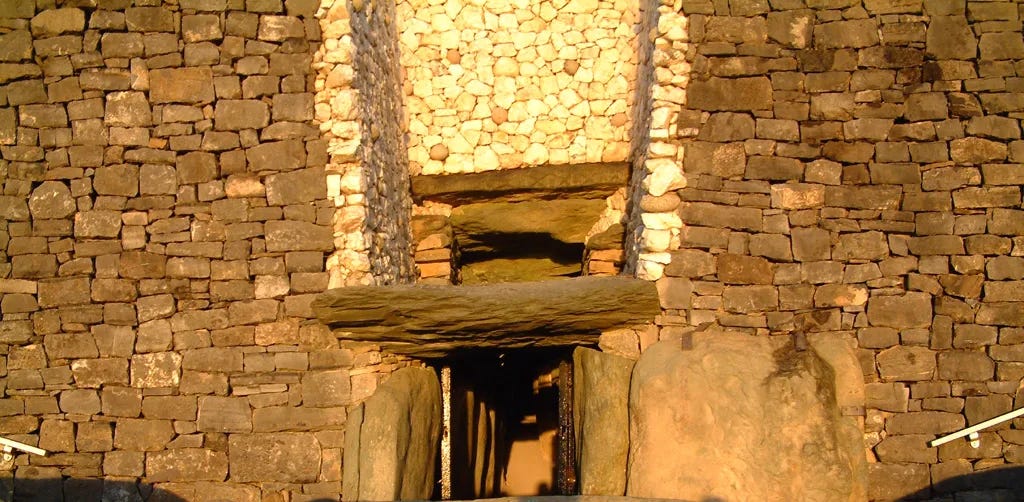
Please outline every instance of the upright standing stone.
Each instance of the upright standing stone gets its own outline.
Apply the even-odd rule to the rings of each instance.
[[[574,422],[577,438],[577,446],[579,490],[581,495],[599,495],[622,496],[626,489],[626,468],[629,445],[629,423],[628,400],[631,374],[634,366],[634,360],[586,348],[580,347],[573,352],[574,372]]]
[[[862,446],[862,429],[854,417],[842,417],[838,403],[849,404],[850,376],[838,383],[835,377],[837,344],[823,344],[823,355],[812,351],[797,352],[777,340],[725,332],[692,334],[691,348],[683,350],[677,341],[663,341],[647,349],[633,369],[630,396],[630,443],[627,496],[703,500],[713,497],[725,500],[864,500],[866,488],[866,464]],[[860,384],[861,407],[863,392],[859,373],[854,367],[853,376]],[[846,348],[850,360],[853,348]]]
[[[350,415],[346,428],[345,465],[343,487],[345,500],[414,500],[430,498],[433,490],[434,462],[440,431],[440,385],[434,371],[424,368],[408,367],[397,371],[377,389],[376,393],[365,401],[359,409]]]

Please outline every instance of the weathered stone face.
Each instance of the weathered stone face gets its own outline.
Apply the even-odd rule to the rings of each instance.
[[[826,418],[835,402],[819,401],[819,385],[847,390],[841,382],[815,382],[816,365],[833,364],[842,359],[855,368],[854,355],[847,345],[844,357],[826,356],[829,364],[813,356],[789,363],[801,369],[785,377],[770,377],[781,358],[801,356],[771,356],[784,348],[772,347],[767,340],[719,332],[695,334],[690,348],[682,351],[676,343],[660,342],[644,353],[633,371],[630,394],[630,455],[627,496],[699,498],[705,494],[744,493],[773,499],[786,493],[819,494],[826,500],[863,498],[867,466],[859,452],[860,432],[852,417],[836,422]],[[791,429],[807,429],[809,434],[782,436],[756,432],[761,428],[771,429],[778,420]],[[786,451],[816,451],[821,457],[783,462],[778,458]],[[825,444],[792,449],[791,441],[808,442],[824,438],[809,431],[833,430]],[[747,395],[742,405],[730,398],[713,398],[713,392]],[[738,369],[764,377],[734,378]],[[721,372],[731,375],[724,387],[715,375]],[[760,454],[775,460],[764,464],[755,460]],[[739,447],[748,453],[740,458],[730,452]],[[761,475],[774,477],[774,482],[756,482]],[[786,400],[773,399],[775,392],[786,392]],[[754,404],[762,398],[773,405],[763,407]],[[778,441],[790,446],[765,445],[765,441]],[[817,475],[819,469],[827,469],[832,475]]]

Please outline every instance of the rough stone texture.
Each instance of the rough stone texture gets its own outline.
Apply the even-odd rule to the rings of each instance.
[[[864,500],[867,487],[867,467],[861,447],[861,431],[854,417],[835,418],[844,407],[855,401],[858,386],[863,399],[863,383],[834,380],[833,361],[843,358],[856,367],[852,345],[846,344],[843,357],[814,351],[800,352],[766,339],[724,332],[694,333],[686,350],[668,340],[656,344],[643,353],[633,372],[630,396],[630,454],[627,496],[672,497],[697,500],[710,496],[729,498],[752,495],[759,499]]]
[[[456,281],[461,270],[448,232],[408,241],[408,175],[507,168],[630,159],[629,192],[608,197],[599,227],[583,270],[592,274],[628,273],[657,282],[663,310],[650,329],[622,337],[627,354],[709,322],[761,336],[841,331],[858,337],[864,378],[886,387],[868,403],[867,444],[879,462],[871,465],[871,497],[940,496],[970,487],[995,496],[1000,476],[985,474],[951,486],[946,477],[1022,458],[1015,444],[984,450],[984,459],[966,448],[944,448],[937,460],[913,446],[934,412],[965,413],[967,397],[1014,398],[1022,366],[1019,249],[1024,220],[1019,204],[1022,36],[1014,2],[836,0],[666,3],[574,1],[555,9],[445,3],[430,5],[294,0],[161,0],[0,2],[0,310],[0,369],[5,432],[40,435],[68,449],[65,420],[76,421],[75,453],[16,460],[16,484],[31,498],[25,478],[64,475],[66,498],[74,498],[80,478],[109,478],[108,499],[149,492],[115,490],[119,479],[149,477],[147,453],[120,448],[95,425],[123,418],[181,421],[166,449],[224,452],[228,437],[198,435],[184,408],[171,407],[158,419],[147,397],[232,397],[251,401],[254,428],[336,434],[345,416],[332,412],[373,392],[379,373],[356,374],[347,387],[328,371],[346,372],[355,359],[384,373],[407,362],[374,352],[354,354],[311,320],[310,302],[327,286],[408,282],[416,259],[425,280]],[[313,498],[341,480],[339,440],[324,439],[316,482],[266,487],[267,498]],[[169,355],[212,346],[235,348],[246,357],[223,367],[185,365]],[[243,500],[258,488],[230,483],[221,490],[183,479],[173,492]],[[323,186],[287,184],[323,168]],[[331,382],[322,396],[305,386],[321,375]],[[417,215],[446,216],[447,207],[428,203]],[[225,112],[249,107],[257,114],[227,117]],[[756,275],[737,266],[758,263]]]
[[[573,352],[574,386],[574,424],[576,435],[579,492],[584,495],[623,495],[626,490],[626,470],[629,447],[629,430],[628,405],[630,381],[634,360],[585,348],[578,348]]]
[[[380,343],[394,352],[425,357],[436,357],[459,348],[506,348],[574,345],[594,340],[604,330],[622,328],[647,322],[660,310],[656,287],[649,282],[623,277],[585,277],[567,280],[454,287],[434,286],[400,286],[345,288],[330,291],[320,296],[313,305],[318,318],[350,339]],[[446,308],[463,312],[459,318],[450,317]]]
[[[396,9],[401,67],[407,78],[403,95],[409,118],[409,161],[413,174],[448,174],[542,165],[579,164],[587,162],[626,162],[632,121],[627,107],[637,87],[636,32],[625,27],[636,25],[637,2],[619,4],[594,0],[514,9],[486,3],[463,10],[460,6],[422,5],[409,1],[399,1]],[[433,54],[444,75],[440,78],[422,62]],[[445,146],[445,155],[429,155],[436,145]],[[490,40],[486,45],[471,41],[481,37]],[[483,24],[482,19],[493,19],[493,25]],[[452,122],[438,116],[459,117]],[[579,19],[584,12],[589,22]]]
[[[343,485],[343,498],[347,500],[411,500],[428,498],[433,490],[435,454],[440,434],[440,385],[434,372],[430,369],[409,367],[397,371],[349,417],[345,435],[345,466]]]
[[[265,434],[237,434],[230,437],[228,446],[231,480],[237,482],[289,482],[310,483],[315,481],[320,469],[319,453],[321,446],[313,434],[305,433],[269,433]]]

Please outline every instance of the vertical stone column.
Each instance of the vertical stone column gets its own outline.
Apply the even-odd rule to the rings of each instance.
[[[329,161],[326,169],[328,197],[335,205],[334,230],[335,250],[328,259],[327,266],[330,276],[330,287],[372,283],[364,226],[366,212],[365,201],[366,181],[358,158],[362,137],[357,106],[359,95],[353,84],[354,76],[352,29],[346,0],[322,0],[318,14],[322,33],[322,44],[314,56],[314,68],[316,72],[316,118],[320,125],[321,133],[328,142]]]
[[[627,225],[625,272],[634,272],[640,278],[655,280],[661,279],[665,266],[672,260],[667,251],[679,248],[679,234],[682,224],[675,210],[679,200],[673,191],[687,186],[682,171],[683,148],[675,141],[680,107],[686,104],[686,87],[689,80],[689,66],[684,56],[689,47],[687,18],[668,0],[645,2],[641,4],[638,77],[633,109],[634,124],[631,159],[634,169],[630,190],[630,220]]]
[[[317,117],[329,142],[328,193],[336,208],[334,225],[335,251],[328,262],[332,287],[362,284],[408,282],[415,278],[409,224],[411,209],[408,182],[408,158],[404,139],[406,126],[401,95],[402,77],[399,70],[394,4],[390,1],[349,4],[341,0],[325,0],[321,3],[320,18],[325,40],[317,54]]]

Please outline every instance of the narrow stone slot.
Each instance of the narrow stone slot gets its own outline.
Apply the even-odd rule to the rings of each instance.
[[[571,356],[567,348],[554,349],[523,349],[512,351],[472,351],[456,353],[433,363],[436,368],[449,367],[451,372],[451,454],[450,459],[451,499],[458,500],[507,496],[530,496],[559,494],[556,484],[559,453],[559,394],[572,390],[559,388],[559,369]],[[441,479],[445,473],[438,469],[435,499],[441,499]]]

